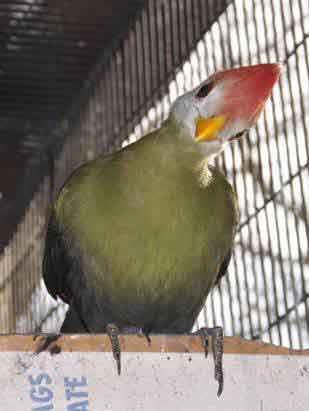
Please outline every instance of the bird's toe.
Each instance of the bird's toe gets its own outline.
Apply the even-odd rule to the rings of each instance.
[[[37,340],[39,337],[39,343],[35,350],[36,355],[42,353],[40,352],[47,351],[51,353],[49,354],[55,355],[53,354],[58,354],[62,351],[61,350],[60,346],[56,344],[56,341],[60,338],[61,334],[53,334],[49,335],[40,335],[42,336],[36,335],[33,340]]]
[[[222,327],[215,327],[211,328],[203,327],[197,331],[196,334],[200,335],[202,339],[202,343],[205,351],[206,358],[208,354],[209,338],[211,336],[211,343],[214,361],[215,375],[215,380],[219,383],[217,395],[219,396],[222,394],[223,390],[224,381],[223,368],[223,331]]]
[[[106,332],[110,338],[113,355],[114,358],[116,362],[117,366],[118,375],[122,374],[121,373],[121,349],[119,339],[119,329],[117,325],[115,324],[108,324],[106,327]]]

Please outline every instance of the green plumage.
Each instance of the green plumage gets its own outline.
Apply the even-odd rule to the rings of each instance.
[[[185,137],[172,119],[165,123],[161,129],[150,134],[134,144],[108,157],[99,157],[76,170],[64,185],[55,204],[48,230],[44,261],[44,278],[48,289],[53,296],[59,295],[72,306],[62,330],[77,331],[84,327],[88,331],[103,332],[106,325],[112,322],[122,327],[133,326],[154,332],[188,332],[217,277],[221,266],[231,247],[237,221],[237,208],[234,192],[224,176],[214,169],[209,169],[196,143]],[[77,311],[80,325],[73,326]]]

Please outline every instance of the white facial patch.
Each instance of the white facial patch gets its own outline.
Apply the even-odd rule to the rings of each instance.
[[[170,111],[174,118],[184,129],[192,139],[195,139],[196,120],[198,116],[198,112],[194,104],[195,95],[195,91],[191,91],[179,97],[173,104]]]
[[[201,116],[206,118],[210,117],[214,115],[218,115],[222,104],[226,82],[221,81],[218,85],[217,83],[205,98],[201,98],[195,97],[194,100],[194,105],[197,109],[200,115]]]
[[[210,158],[217,156],[222,152],[231,138],[251,127],[248,121],[237,119],[231,120],[227,118],[227,122],[219,132],[215,135],[213,139],[196,141],[195,136],[197,118],[200,116],[207,119],[213,116],[224,116],[222,109],[226,91],[234,80],[221,80],[211,87],[212,83],[206,82],[195,89],[179,97],[173,104],[171,108],[171,114],[184,131],[184,135],[193,140],[205,157]],[[210,90],[205,90],[204,97],[202,87],[209,86]]]

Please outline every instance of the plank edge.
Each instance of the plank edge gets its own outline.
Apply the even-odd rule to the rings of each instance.
[[[200,337],[195,335],[152,335],[150,346],[144,337],[136,335],[120,335],[120,341],[123,352],[129,352],[188,353],[203,353],[203,348]],[[259,341],[251,341],[242,339],[238,337],[224,337],[224,350],[225,354],[287,355],[298,355],[309,356],[309,349],[301,350],[296,350]],[[57,351],[70,352],[110,352],[111,349],[109,337],[105,334],[66,334],[60,336],[58,340],[51,345],[51,348],[57,346]],[[41,334],[37,336],[31,335],[10,334],[10,335],[0,335],[0,352],[20,351],[21,352],[35,352],[42,343],[42,338],[48,334]]]

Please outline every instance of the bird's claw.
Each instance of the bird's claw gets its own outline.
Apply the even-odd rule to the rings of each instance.
[[[113,355],[114,358],[116,362],[117,366],[118,375],[122,374],[121,373],[121,350],[118,335],[119,337],[119,328],[114,324],[108,324],[106,327],[106,332],[110,338]]]
[[[203,327],[197,331],[197,334],[201,336],[203,345],[205,352],[205,358],[208,354],[209,338],[211,335],[212,339],[212,348],[214,361],[215,379],[219,385],[217,394],[219,398],[223,391],[224,379],[222,362],[223,358],[223,331],[222,327],[215,327],[211,328]]]
[[[58,345],[54,344],[60,337],[62,335],[58,334],[49,334],[51,335],[43,336],[35,335],[33,339],[35,341],[38,337],[42,337],[40,339],[40,343],[36,349],[35,350],[35,354],[39,354],[44,351],[49,351],[51,355],[58,354],[61,352],[61,348]]]
[[[150,345],[151,347],[151,338],[149,334],[148,333],[144,333],[144,335],[147,341],[149,347]]]

